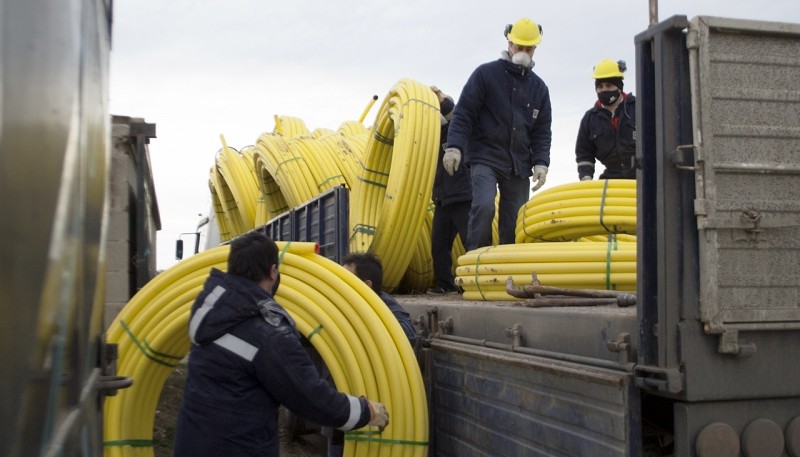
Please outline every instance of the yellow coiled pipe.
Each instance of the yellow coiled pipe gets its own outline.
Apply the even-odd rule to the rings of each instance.
[[[278,243],[281,250],[282,283],[276,298],[297,321],[299,331],[308,338],[322,356],[339,390],[381,401],[388,407],[392,418],[391,424],[379,436],[353,433],[347,436],[345,456],[427,456],[428,427],[426,398],[421,376],[413,351],[401,327],[381,299],[364,283],[348,271],[316,253],[315,243]],[[221,246],[196,255],[157,276],[133,297],[108,329],[108,341],[119,344],[118,374],[134,377],[134,385],[105,400],[104,436],[107,456],[152,456],[153,417],[163,383],[188,350],[188,316],[191,305],[212,267],[225,269],[229,246]]]
[[[403,79],[392,88],[382,104],[367,145],[363,171],[353,191],[351,210],[351,234],[350,251],[355,252],[372,251],[384,261],[384,287],[391,290],[399,284],[412,258],[430,199],[439,147],[440,129],[438,100],[429,87],[410,79]]]
[[[506,281],[510,276],[519,286],[532,284],[532,273],[536,272],[538,279],[542,285],[570,288],[636,290],[636,243],[613,241],[605,242],[556,242],[501,245],[473,250],[459,257],[455,283],[464,289],[463,298],[473,300],[518,300],[505,292]]]
[[[583,181],[556,186],[535,194],[519,211],[517,221],[515,243],[522,243],[550,241],[573,241],[586,236],[613,234],[625,234],[636,235],[636,180],[610,179],[598,181]]]

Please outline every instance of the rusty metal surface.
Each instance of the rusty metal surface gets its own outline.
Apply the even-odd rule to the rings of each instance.
[[[619,359],[619,354],[608,350],[607,343],[623,333],[636,335],[636,307],[620,308],[614,305],[608,306],[531,308],[508,302],[487,302],[462,300],[460,296],[396,295],[397,299],[413,318],[423,320],[426,327],[432,318],[442,322],[441,331],[452,335],[483,340],[501,344],[512,344],[516,341],[522,347],[572,355],[616,363]],[[635,337],[630,349],[633,354],[637,350]],[[432,310],[437,310],[437,318],[431,315]],[[512,330],[516,325],[518,335],[514,335]]]

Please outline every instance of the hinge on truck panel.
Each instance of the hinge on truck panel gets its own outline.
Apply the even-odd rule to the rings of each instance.
[[[737,357],[744,358],[752,356],[756,351],[756,345],[752,343],[743,344],[739,342],[738,336],[739,332],[735,330],[726,330],[719,336],[718,353],[722,354],[731,355]]]
[[[429,331],[429,335],[433,337],[437,336],[439,333],[439,322],[440,322],[438,317],[439,313],[439,309],[436,307],[427,310],[428,324]]]
[[[129,387],[133,384],[132,378],[123,376],[116,376],[116,361],[118,358],[117,344],[105,343],[102,337],[98,339],[99,350],[98,355],[99,358],[98,363],[101,374],[97,377],[93,387],[103,396],[116,396],[117,390]]]
[[[504,332],[507,337],[512,338],[512,349],[514,349],[522,346],[522,325],[519,323],[514,323],[511,328],[505,328]]]
[[[623,365],[636,362],[637,354],[631,342],[631,335],[627,332],[619,332],[614,339],[606,342],[607,349],[612,352],[617,352],[619,355],[619,363]]]
[[[683,391],[683,374],[677,369],[662,369],[657,367],[647,366],[636,366],[634,369],[635,382],[637,387],[675,394]]]
[[[698,218],[698,229],[719,229],[742,230],[747,234],[744,238],[736,238],[735,241],[745,241],[755,243],[766,240],[760,239],[760,235],[767,229],[780,228],[791,228],[800,226],[800,215],[794,213],[788,214],[765,212],[756,208],[747,208],[738,213],[734,212],[726,213],[712,217]],[[695,215],[700,215],[699,205],[704,205],[707,201],[697,199],[695,203]]]
[[[445,335],[452,334],[453,329],[454,325],[453,317],[449,315],[446,319],[438,321],[438,326],[441,332],[441,334]]]
[[[671,160],[676,169],[695,171],[698,169],[696,155],[696,150],[697,146],[693,144],[687,145],[680,145],[675,148],[671,155]]]

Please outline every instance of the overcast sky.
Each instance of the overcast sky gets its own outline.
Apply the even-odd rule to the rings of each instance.
[[[357,120],[373,95],[381,97],[364,122],[370,127],[384,96],[400,79],[408,77],[440,88],[457,100],[461,89],[476,65],[498,58],[507,43],[502,34],[504,25],[526,16],[544,26],[543,40],[535,54],[535,70],[549,86],[554,116],[550,171],[545,188],[577,180],[573,148],[580,118],[595,100],[591,69],[603,57],[628,61],[624,90],[636,94],[634,37],[649,26],[648,0],[589,1],[585,0],[536,1],[482,0],[439,1],[433,0],[386,1],[260,0],[115,0],[111,61],[110,106],[112,114],[139,117],[156,124],[158,137],[150,141],[150,152],[162,225],[158,238],[158,269],[174,265],[174,241],[181,232],[193,232],[201,215],[209,214],[208,172],[221,145],[219,135],[225,135],[228,145],[238,149],[254,143],[260,133],[273,131],[275,114],[301,117],[309,128],[336,128],[344,121]],[[678,14],[691,17],[703,15],[800,23],[798,0],[660,0],[659,20]]]

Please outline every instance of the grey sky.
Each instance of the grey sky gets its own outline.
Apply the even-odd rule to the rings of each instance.
[[[457,99],[465,81],[477,64],[496,59],[507,44],[502,34],[504,25],[526,16],[543,25],[543,40],[534,57],[537,72],[550,87],[554,119],[550,171],[545,188],[576,180],[574,143],[580,118],[595,100],[591,74],[592,66],[604,57],[628,61],[625,90],[636,94],[634,36],[648,28],[648,0],[622,0],[614,2],[575,0],[547,1],[472,0],[458,1],[343,1],[295,0],[287,3],[264,0],[115,0],[111,65],[110,107],[113,114],[141,117],[157,126],[158,137],[149,145],[162,222],[158,247],[158,268],[173,266],[174,242],[180,232],[194,231],[200,215],[209,212],[208,174],[223,133],[229,146],[240,149],[274,128],[274,114],[303,118],[309,128],[336,128],[344,121],[358,119],[373,94],[381,97],[364,122],[370,126],[383,97],[399,79],[406,77],[437,86]],[[679,13],[691,17],[703,15],[800,23],[800,8],[795,0],[660,0],[659,20]]]

